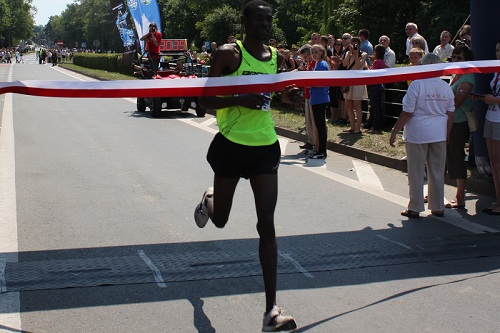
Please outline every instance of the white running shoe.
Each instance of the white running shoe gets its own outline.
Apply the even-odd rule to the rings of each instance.
[[[209,197],[213,196],[213,187],[209,187],[204,193],[201,202],[197,205],[195,210],[194,213],[194,218],[196,223],[199,228],[203,228],[206,225],[209,218],[208,211],[208,207],[207,207],[205,202],[207,197]]]
[[[272,332],[293,330],[298,327],[294,318],[290,316],[285,316],[282,309],[276,305],[268,313],[264,313],[263,319],[263,323],[262,332]]]

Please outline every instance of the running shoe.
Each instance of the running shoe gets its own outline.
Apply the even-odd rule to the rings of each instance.
[[[286,316],[283,314],[283,310],[279,307],[275,305],[268,313],[264,313],[263,319],[263,323],[262,332],[272,332],[293,330],[298,327],[294,318],[290,316]]]
[[[212,197],[213,195],[213,187],[209,187],[204,193],[201,201],[196,207],[194,214],[194,218],[196,223],[199,228],[203,228],[206,225],[209,218],[208,212],[208,208],[206,205],[206,198],[208,197]]]

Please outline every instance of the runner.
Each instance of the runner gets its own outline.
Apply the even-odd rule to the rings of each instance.
[[[257,214],[257,229],[260,237],[259,254],[264,280],[266,300],[262,331],[269,332],[295,329],[297,325],[293,317],[283,315],[282,311],[276,304],[277,256],[277,246],[274,223],[274,214],[278,191],[277,172],[280,161],[281,151],[269,109],[270,103],[270,94],[254,94],[203,97],[199,99],[204,108],[217,109],[217,120],[219,131],[212,142],[207,155],[207,159],[215,173],[214,186],[206,190],[194,213],[197,225],[202,229],[210,218],[217,228],[223,228],[227,223],[232,204],[233,196],[240,177],[249,179],[253,190]],[[272,27],[272,10],[269,4],[260,0],[253,0],[245,5],[241,21],[246,33],[244,40],[221,46],[214,55],[208,77],[249,75],[258,74],[276,74],[284,58],[275,48],[265,45]],[[286,89],[284,93],[286,99],[290,91]]]

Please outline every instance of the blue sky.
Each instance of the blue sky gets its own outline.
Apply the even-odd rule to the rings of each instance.
[[[46,25],[48,22],[50,16],[60,15],[66,8],[66,5],[74,2],[74,0],[33,0],[32,4],[38,10],[35,16],[35,25]]]

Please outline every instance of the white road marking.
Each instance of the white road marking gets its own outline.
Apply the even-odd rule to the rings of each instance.
[[[218,129],[215,129],[202,124],[206,123],[205,122],[201,123],[198,123],[194,121],[191,119],[176,119],[178,120],[189,125],[199,128],[210,133],[215,134],[218,132]]]
[[[5,278],[5,269],[8,262],[18,262],[17,214],[15,179],[15,147],[14,142],[13,111],[12,94],[5,94],[4,106],[2,113],[0,137],[0,234],[0,313],[0,323],[4,326],[12,329],[21,331],[20,302],[20,292],[15,292],[9,293]],[[13,66],[11,66],[8,74],[7,81],[12,82],[12,76]]]
[[[280,145],[280,149],[283,155],[285,152],[289,141],[288,139],[283,137],[279,137],[278,140]]]
[[[207,127],[210,126],[216,122],[216,118],[215,117],[211,117],[201,123],[200,125],[207,126]]]
[[[286,253],[279,251],[278,250],[279,255],[286,259],[290,261],[295,268],[307,277],[310,278],[314,278],[314,275],[310,273],[304,268],[301,266],[299,262],[298,262],[294,259],[287,253]]]
[[[164,288],[166,287],[166,285],[160,271],[157,267],[152,261],[145,253],[143,250],[139,250],[138,253],[139,255],[143,260],[151,269],[153,271],[154,277],[159,287]]]
[[[358,178],[361,183],[368,184],[382,190],[384,189],[380,180],[376,174],[371,166],[371,164],[365,161],[359,160],[352,160],[353,165]]]

